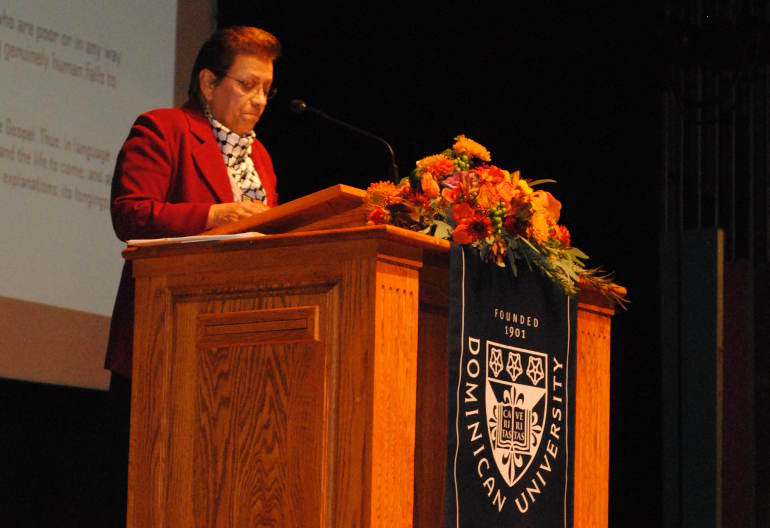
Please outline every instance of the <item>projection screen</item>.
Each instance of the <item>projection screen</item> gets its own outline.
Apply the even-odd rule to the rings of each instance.
[[[87,387],[106,388],[108,375],[102,366],[110,316],[122,264],[121,251],[124,246],[113,234],[109,216],[109,192],[116,155],[136,115],[152,108],[172,106],[184,88],[193,53],[210,32],[213,15],[210,2],[183,2],[150,0],[71,0],[66,3],[36,0],[9,1],[0,10],[0,237],[3,249],[0,270],[0,377]],[[184,65],[175,62],[178,42],[183,44]],[[177,19],[184,30],[177,32]]]

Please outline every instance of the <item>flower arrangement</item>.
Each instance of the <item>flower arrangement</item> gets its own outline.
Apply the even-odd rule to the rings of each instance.
[[[622,308],[626,302],[625,289],[614,284],[611,277],[599,269],[586,268],[584,262],[589,256],[572,246],[568,229],[559,223],[561,204],[551,193],[535,188],[544,183],[556,183],[552,180],[531,181],[522,178],[519,171],[510,172],[492,164],[490,152],[482,145],[460,134],[451,148],[417,161],[415,169],[397,185],[390,182],[375,182],[367,188],[368,224],[389,224],[428,234],[477,249],[482,259],[503,267],[507,264],[516,276],[519,265],[523,263],[538,270],[561,287],[566,294],[575,296],[581,283],[591,285]]]

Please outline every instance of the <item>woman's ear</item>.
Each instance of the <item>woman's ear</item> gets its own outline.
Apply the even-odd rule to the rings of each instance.
[[[204,67],[199,73],[199,84],[200,90],[205,102],[209,103],[213,97],[213,92],[217,83],[216,75],[210,70]]]

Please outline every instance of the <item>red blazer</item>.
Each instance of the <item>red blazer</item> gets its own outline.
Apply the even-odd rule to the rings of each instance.
[[[153,110],[137,118],[118,156],[111,192],[111,213],[114,230],[121,240],[193,235],[204,231],[210,204],[233,202],[229,176],[219,147],[208,120],[197,104],[189,102],[181,108]],[[134,311],[133,301],[134,289],[130,266],[128,261],[124,266],[111,322],[105,368],[127,377],[131,377]],[[252,147],[252,159],[266,193],[269,206],[277,204],[276,178],[270,157],[262,144],[255,140]]]

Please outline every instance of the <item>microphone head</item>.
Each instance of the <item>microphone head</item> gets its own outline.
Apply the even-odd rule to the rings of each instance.
[[[307,105],[305,101],[298,99],[294,99],[290,101],[290,108],[292,112],[299,114],[304,113],[307,109]]]

